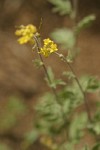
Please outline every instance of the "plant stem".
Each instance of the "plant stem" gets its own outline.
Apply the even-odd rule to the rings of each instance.
[[[74,75],[74,77],[79,87],[82,94],[84,98],[85,107],[87,112],[89,121],[92,122],[91,115],[88,103],[85,92],[84,92],[80,83],[77,77],[75,72],[72,67],[70,63],[67,62],[67,64]]]
[[[47,71],[47,69],[45,65],[42,57],[40,53],[39,54],[41,46],[41,42],[39,42],[39,40],[37,36],[34,36],[35,41],[37,46],[37,51],[39,55],[39,57],[40,59],[43,64],[43,66],[42,64],[46,77],[47,75],[47,78],[50,84],[52,84],[52,82]],[[55,89],[52,87],[51,88],[53,93],[54,93],[57,103],[60,102],[58,100],[58,96]]]
[[[75,27],[77,22],[78,9],[78,0],[74,0],[72,1],[73,9],[73,27]]]
[[[56,52],[55,52],[63,61],[67,63],[67,64],[74,76],[74,78],[76,82],[79,87],[82,94],[84,98],[84,102],[86,110],[88,117],[89,122],[93,122],[92,121],[90,110],[86,96],[85,92],[83,90],[81,85],[75,72],[72,66],[71,65],[66,59],[63,55],[64,54],[60,54]]]
[[[47,71],[47,69],[45,65],[42,57],[40,53],[39,54],[41,46],[41,41],[40,43],[38,37],[34,36],[35,41],[37,46],[37,51],[39,55],[41,62],[42,60],[43,65],[42,65],[46,76],[47,76],[49,83],[52,84],[52,82]],[[64,113],[63,114],[63,109],[61,103],[59,102],[59,98],[56,92],[55,88],[51,87],[52,91],[55,96],[55,99],[58,105],[60,106],[62,114],[63,119],[64,123],[66,121],[66,117]],[[66,131],[65,134],[66,138],[68,138],[68,135]]]

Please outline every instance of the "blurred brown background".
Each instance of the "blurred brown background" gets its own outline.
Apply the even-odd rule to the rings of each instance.
[[[34,67],[32,63],[32,59],[34,59],[34,57],[31,51],[31,47],[24,45],[25,46],[20,46],[17,42],[16,38],[14,34],[15,30],[15,27],[22,24],[26,25],[30,23],[31,23],[35,24],[38,28],[40,22],[41,16],[43,19],[43,23],[41,31],[42,36],[44,37],[48,37],[50,32],[54,30],[54,29],[58,27],[62,27],[66,25],[70,25],[70,21],[66,19],[66,16],[62,17],[57,14],[53,14],[51,11],[52,5],[47,2],[47,0],[27,0],[29,1],[23,0],[0,0],[0,48],[1,52],[0,57],[0,96],[4,96],[2,98],[10,94],[15,94],[18,92],[25,96],[33,97],[33,96],[37,90],[41,89],[41,75],[42,77],[41,72],[37,71]],[[78,42],[81,49],[81,53],[76,61],[76,66],[75,66],[78,72],[85,73],[91,73],[99,75],[100,74],[99,63],[100,65],[99,58],[99,51],[100,47],[99,45],[100,33],[99,35],[100,29],[100,1],[98,0],[79,0],[79,14],[78,19],[79,19],[88,14],[95,13],[97,17],[97,18],[94,24],[88,29],[81,33],[80,37],[79,42]]]
[[[34,54],[33,54],[30,46],[26,45],[21,46],[17,42],[17,37],[15,37],[14,33],[16,29],[15,27],[22,24],[25,25],[32,23],[38,27],[40,23],[41,17],[43,18],[43,24],[41,30],[42,37],[48,37],[51,31],[52,31],[56,28],[65,26],[70,26],[71,21],[64,16],[62,17],[57,14],[52,14],[51,10],[53,6],[45,0],[0,0],[0,104],[2,109],[9,96],[21,96],[24,100],[26,104],[30,107],[30,112],[16,128],[14,128],[14,133],[19,135],[33,126],[28,123],[32,120],[31,106],[38,97],[45,89],[44,75],[43,71],[35,68],[32,61],[36,56],[35,52]],[[81,53],[76,60],[74,66],[77,74],[87,73],[95,75],[100,76],[100,67],[99,69],[100,63],[100,0],[79,0],[79,9],[78,20],[84,16],[92,13],[96,14],[97,18],[91,27],[82,32],[78,40],[78,44],[81,49]],[[54,56],[49,57],[51,58],[46,59],[47,64],[52,65],[58,75],[60,73],[60,69],[56,66],[61,65],[61,68],[64,68],[63,63],[60,63],[58,59],[54,59],[53,60]],[[20,134],[20,130],[22,131]]]

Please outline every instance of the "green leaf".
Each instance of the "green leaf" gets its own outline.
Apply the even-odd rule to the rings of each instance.
[[[96,108],[93,119],[92,120],[92,124],[89,124],[88,127],[89,131],[95,135],[100,136],[100,109],[99,102],[97,102],[98,106],[97,108],[96,106]]]
[[[72,10],[72,8],[70,0],[47,0],[54,5],[54,8],[52,10],[53,12],[57,12],[61,15],[63,15],[70,14]]]
[[[58,147],[60,147],[60,150],[74,150],[74,143],[72,142],[65,142],[67,143],[64,143]]]
[[[100,135],[100,122],[98,123],[99,122],[95,123],[95,124],[93,128],[97,135]]]
[[[29,132],[25,134],[25,140],[29,143],[31,144],[35,142],[37,139],[39,135],[38,131],[35,129],[34,129]]]
[[[51,36],[58,44],[62,44],[61,45],[64,49],[68,49],[73,48],[73,47],[75,44],[75,37],[73,31],[69,29],[63,28],[61,29],[56,29],[52,34],[51,32]]]
[[[84,91],[87,92],[95,92],[99,90],[100,90],[100,81],[94,76],[87,75],[80,78],[80,84],[81,84]]]
[[[38,114],[39,112],[39,115],[46,119],[48,121],[59,122],[61,118],[62,114],[60,111],[61,111],[61,107],[59,106],[60,105],[51,100],[49,103],[48,99],[45,99],[39,103],[36,108],[37,112]]]
[[[73,86],[68,86],[63,89],[60,91],[59,92],[59,100],[61,105],[62,105],[64,113],[67,115],[65,116],[69,118],[72,111],[73,113],[74,109],[81,105],[83,102],[83,96],[80,91],[79,86],[77,89],[72,85]]]
[[[88,125],[88,127],[91,133],[95,133],[96,135],[100,135],[100,122],[96,121],[98,122],[91,123],[93,124]]]
[[[96,143],[93,147],[92,150],[100,150],[100,143]]]
[[[53,87],[51,88],[56,88],[55,79],[53,72],[51,68],[52,67],[48,67],[47,69],[48,77],[45,77],[45,79],[47,82],[48,86]]]
[[[69,133],[70,138],[76,140],[77,143],[77,139],[78,141],[83,135],[83,129],[86,128],[87,120],[88,120],[87,115],[86,113],[81,113],[83,114],[80,114],[76,116],[75,117],[72,121],[70,126]]]
[[[84,150],[90,150],[90,148],[86,145],[81,149]]]
[[[65,114],[66,114],[66,119],[68,115],[71,111],[71,104],[70,100],[66,100],[63,105],[62,107]]]
[[[48,66],[47,70],[49,78],[49,80],[46,76],[45,80],[47,81],[48,86],[49,86],[56,89],[57,85],[66,85],[66,83],[61,79],[55,79],[52,69],[49,67]]]
[[[26,148],[27,150],[29,146],[33,144],[35,144],[33,143],[37,141],[35,140],[37,140],[39,136],[39,132],[35,129],[30,130],[32,131],[26,133],[24,137],[24,140],[22,142],[22,148],[26,150]]]
[[[98,106],[96,104],[96,110],[94,116],[94,121],[97,121],[95,122],[100,121],[100,109],[99,102],[97,102]]]
[[[44,65],[43,64],[43,63],[40,59],[36,59],[32,61],[37,68],[38,68]]]
[[[35,108],[38,120],[37,121],[38,127],[40,130],[46,132],[44,131],[48,131],[48,129],[56,132],[56,131],[60,129],[64,123],[65,120],[63,118],[63,113],[61,109],[61,107],[55,100],[55,99],[54,95],[48,94],[46,94],[38,104],[37,104]]]
[[[96,79],[98,78],[94,77],[92,77],[92,76],[88,78],[88,80],[87,91],[92,92],[96,92],[94,91],[100,90],[100,81]]]
[[[62,89],[60,93],[59,91],[59,95],[61,106],[62,104],[63,111],[66,116],[66,118],[69,118],[71,113],[79,104],[80,103],[77,103],[78,98],[76,97],[77,95],[71,90],[65,88],[63,91]]]
[[[62,79],[56,79],[55,81],[55,85],[66,85],[66,81],[65,83]]]
[[[54,80],[54,74],[50,66],[49,68],[48,66],[47,71],[47,72],[51,82],[55,81]],[[48,82],[49,82],[49,81],[48,80]]]
[[[75,77],[75,76],[72,72],[68,71],[64,71],[63,74],[65,77],[66,75],[69,80],[71,79],[74,79]]]
[[[96,18],[95,15],[90,15],[85,17],[77,24],[77,26],[75,28],[76,35],[77,34],[81,33],[79,32],[86,28],[90,26]]]

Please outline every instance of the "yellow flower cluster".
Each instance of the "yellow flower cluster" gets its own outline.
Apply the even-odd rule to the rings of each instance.
[[[53,41],[48,38],[46,39],[44,39],[44,43],[43,48],[40,49],[40,53],[46,57],[47,57],[52,53],[57,51],[58,50],[57,46]]]
[[[34,44],[35,41],[34,41],[33,37],[34,35],[37,31],[36,27],[33,25],[30,24],[26,26],[21,25],[18,30],[16,30],[15,34],[20,37],[18,40],[18,41],[20,44],[24,44],[29,42],[33,44]]]

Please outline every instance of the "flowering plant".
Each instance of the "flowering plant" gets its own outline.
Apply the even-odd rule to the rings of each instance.
[[[88,93],[92,93],[100,91],[100,81],[95,77],[89,75],[78,78],[72,64],[77,53],[77,42],[78,36],[81,30],[87,27],[95,20],[95,16],[91,15],[84,18],[78,23],[76,21],[77,14],[76,12],[77,0],[74,2],[73,0],[73,8],[70,0],[66,0],[66,2],[61,0],[57,1],[58,0],[48,0],[56,7],[52,10],[58,12],[62,15],[69,14],[73,21],[75,25],[73,29],[67,29],[65,28],[57,30],[51,34],[54,41],[49,38],[43,40],[43,45],[42,47],[41,36],[37,29],[34,25],[20,26],[18,30],[16,31],[16,35],[19,36],[18,42],[21,44],[31,43],[34,50],[35,48],[39,56],[38,65],[39,67],[43,67],[45,74],[47,83],[51,89],[51,92],[44,95],[41,101],[37,104],[35,108],[36,112],[36,119],[34,124],[34,128],[31,133],[28,134],[24,142],[26,150],[30,144],[38,139],[43,145],[52,150],[75,150],[80,143],[82,144],[81,140],[83,139],[85,144],[82,146],[81,150],[100,150],[100,102],[96,101],[95,104],[96,110],[92,116],[91,112],[90,105],[87,97]],[[51,68],[47,68],[42,57],[48,57],[52,54],[54,54],[69,67],[70,71],[64,71],[62,74],[68,78],[66,79],[71,81],[67,83],[62,79],[56,79]],[[92,134],[96,142],[95,142],[90,146],[84,138],[85,134]],[[56,43],[62,46],[62,48],[67,49],[67,56],[61,53],[59,53],[59,49]],[[78,109],[83,107],[81,106],[85,106],[85,110],[83,109],[78,112]],[[61,90],[57,89],[57,85],[61,85]],[[31,137],[31,142],[26,139],[30,139]],[[66,5],[68,7],[65,7],[65,3]]]

